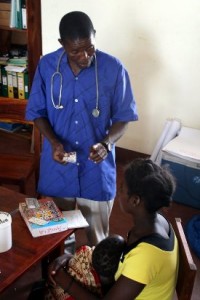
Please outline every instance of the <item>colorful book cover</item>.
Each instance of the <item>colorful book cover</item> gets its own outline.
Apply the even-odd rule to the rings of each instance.
[[[45,198],[47,199],[43,199],[37,200],[38,206],[34,208],[29,208],[26,202],[22,203],[19,204],[19,210],[33,237],[37,237],[51,234],[64,231],[68,229],[68,225],[66,219],[62,213],[58,208],[52,199]]]

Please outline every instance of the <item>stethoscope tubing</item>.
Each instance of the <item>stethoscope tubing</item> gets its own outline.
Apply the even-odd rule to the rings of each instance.
[[[55,109],[63,109],[63,106],[61,105],[62,97],[63,81],[63,77],[60,71],[60,65],[63,55],[64,57],[65,51],[65,49],[61,54],[58,60],[56,71],[52,74],[51,79],[51,98],[52,104]],[[94,54],[95,60],[95,72],[96,90],[96,102],[95,109],[92,110],[92,114],[94,117],[98,117],[100,113],[99,106],[99,94],[98,75],[98,70],[96,54]],[[60,80],[60,86],[58,100],[58,104],[55,103],[54,94],[53,95],[54,85],[54,81],[56,76],[59,76]]]

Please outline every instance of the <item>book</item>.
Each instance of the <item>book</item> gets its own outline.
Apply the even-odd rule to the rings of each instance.
[[[17,76],[17,72],[11,72],[12,74],[12,78],[13,90],[13,94],[14,98],[18,98],[18,89]]]
[[[18,89],[18,98],[21,99],[25,99],[25,93],[24,78],[24,73],[22,72],[17,72]]]
[[[8,97],[8,86],[7,75],[7,71],[6,71],[4,66],[1,66],[1,74],[2,90],[2,96],[4,97]]]
[[[8,62],[7,60],[7,65],[27,67],[28,63],[28,59],[27,56],[22,56],[24,57],[17,56],[19,57],[9,58]]]
[[[22,67],[24,66],[20,66],[8,64],[5,66],[5,70],[7,71],[16,72],[24,72],[26,70],[26,66]]]
[[[29,79],[28,72],[24,72],[24,85],[25,99],[28,99],[29,95]]]
[[[16,0],[16,9],[17,13],[16,24],[16,28],[18,29],[22,29],[22,11],[21,0]]]
[[[21,7],[22,11],[22,27],[23,29],[27,29],[27,11],[26,4],[26,0],[22,0],[21,3],[22,9]]]
[[[12,73],[11,71],[7,71],[7,78],[8,92],[8,97],[13,98],[14,98],[13,83]]]
[[[29,230],[33,237],[37,237],[56,233],[64,231],[68,229],[68,223],[62,212],[61,212],[52,199],[46,198],[38,200],[34,198],[37,202],[37,206],[33,207],[27,204],[27,200],[31,198],[26,198],[26,202],[20,203],[19,204],[19,210]]]
[[[17,72],[17,76],[18,90],[18,98],[21,99],[28,99],[29,93],[28,77],[28,73],[26,72]]]
[[[10,20],[10,26],[11,28],[15,28],[17,24],[17,0],[11,0],[11,5]]]
[[[82,228],[90,226],[82,214],[82,212],[80,210],[76,209],[77,210],[63,211],[62,212],[67,221],[68,225],[68,229],[77,228]]]
[[[7,72],[7,76],[8,92],[8,97],[13,98],[18,98],[18,89],[17,78],[17,74],[16,72],[8,71]]]
[[[8,56],[0,56],[0,67],[2,65],[6,66],[9,59]]]

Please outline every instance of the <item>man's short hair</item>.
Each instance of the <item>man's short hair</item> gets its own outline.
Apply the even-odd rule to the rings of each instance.
[[[88,15],[83,12],[79,11],[72,11],[72,12],[65,14],[62,18],[60,22],[59,27],[60,37],[62,41],[68,40],[72,40],[88,38],[92,35],[90,34],[95,34],[95,30],[92,22]]]

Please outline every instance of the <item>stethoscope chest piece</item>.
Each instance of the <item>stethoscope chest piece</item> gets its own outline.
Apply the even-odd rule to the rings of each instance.
[[[55,107],[54,105],[55,109],[63,109],[64,108],[63,105],[55,105]]]
[[[92,113],[93,117],[97,117],[95,118],[99,117],[100,113],[99,109],[96,108],[92,110]]]

